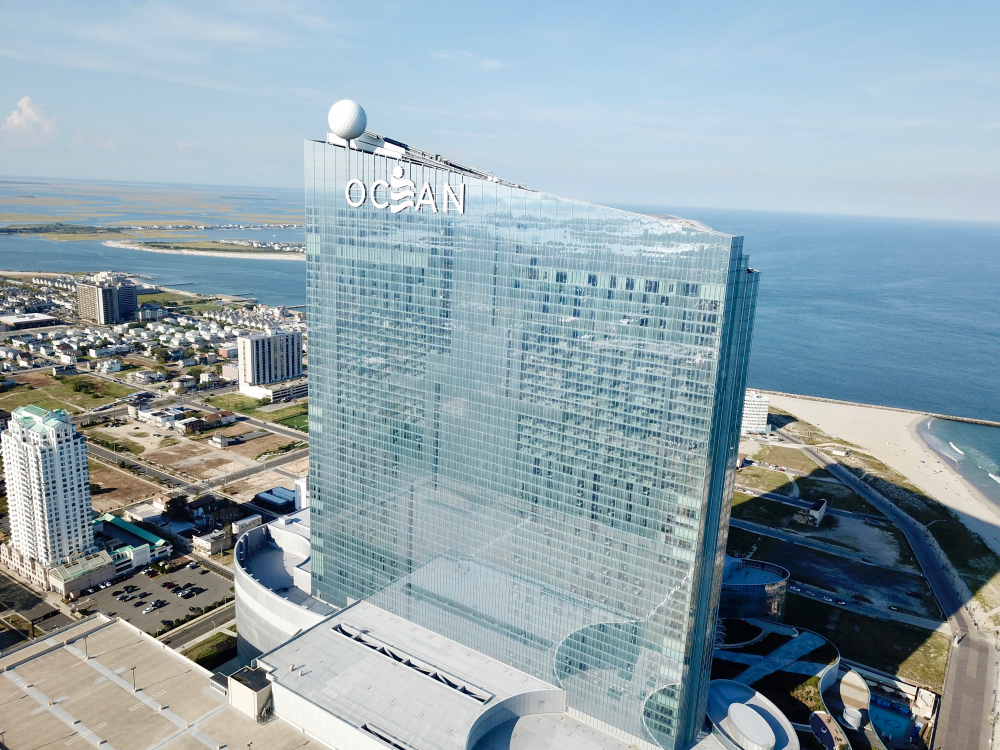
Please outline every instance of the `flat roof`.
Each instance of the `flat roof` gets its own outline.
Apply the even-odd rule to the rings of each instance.
[[[35,641],[0,657],[8,695],[0,704],[0,726],[5,731],[4,744],[8,748],[71,747],[103,746],[119,750],[199,750],[218,747],[242,748],[248,745],[269,750],[325,750],[325,746],[277,719],[263,726],[229,706],[226,695],[210,686],[210,674],[172,649],[125,623],[99,614],[61,630],[54,638]],[[133,692],[132,673],[133,666],[137,690]]]
[[[374,723],[379,729],[418,748],[466,750],[466,741],[477,719],[495,704],[512,696],[550,690],[554,712],[563,713],[561,689],[366,602],[359,602],[256,660],[259,667],[269,670],[272,681],[299,695],[357,728]]]

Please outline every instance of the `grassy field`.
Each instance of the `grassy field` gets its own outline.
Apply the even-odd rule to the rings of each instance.
[[[225,409],[261,418],[265,418],[265,414],[258,414],[257,409],[260,404],[259,400],[236,393],[230,393],[206,399],[206,402],[220,409]]]
[[[280,420],[279,421],[280,424],[305,432],[308,432],[308,414],[304,413],[299,415]]]
[[[194,304],[201,302],[204,298],[198,297],[192,297],[172,292],[161,292],[159,293],[138,295],[138,304],[144,304],[149,303],[162,305],[166,303],[175,302]]]
[[[784,526],[796,512],[794,508],[779,502],[748,495],[738,492],[734,492],[733,498],[732,517],[739,519],[777,527]]]
[[[235,657],[237,650],[237,639],[225,633],[218,633],[181,653],[183,655],[206,669],[213,670]]]
[[[767,559],[772,552],[784,544],[781,540],[765,535],[759,534],[730,526],[727,545],[727,553],[734,557],[750,557],[750,550],[754,548],[753,559]]]
[[[66,403],[46,395],[44,390],[32,389],[23,389],[17,388],[0,397],[0,408],[10,412],[17,407],[33,404],[48,410],[62,409],[72,412],[80,411]]]
[[[18,377],[25,379],[30,378],[31,386],[19,386],[11,389],[0,395],[0,408],[10,411],[19,406],[34,404],[47,409],[65,409],[71,412],[82,410],[109,403],[134,391],[135,389],[87,375],[77,375],[58,380],[41,373],[32,373]]]
[[[880,511],[851,489],[843,485],[819,481],[808,478],[795,479],[799,489],[800,497],[805,500],[817,500],[825,497],[831,507],[846,511],[878,516],[883,515]]]
[[[94,442],[107,448],[121,452],[126,451],[136,455],[143,453],[145,449],[142,445],[123,437],[109,434],[97,429],[90,429],[85,432]]]
[[[903,680],[941,692],[944,682],[951,640],[943,634],[902,623],[869,617],[837,608],[818,601],[790,593],[787,600],[785,624],[809,629],[831,640],[844,658],[899,676]]]
[[[792,495],[792,487],[791,480],[788,476],[781,472],[750,466],[739,470],[736,479],[737,483],[750,488],[788,496]]]
[[[753,460],[758,460],[784,467],[806,475],[829,477],[830,475],[802,451],[796,449],[770,445],[764,447],[752,456]]]

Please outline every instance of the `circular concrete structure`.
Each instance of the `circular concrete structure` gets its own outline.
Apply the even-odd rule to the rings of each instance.
[[[750,706],[739,703],[735,703],[730,706],[726,720],[727,728],[731,737],[745,750],[774,750],[775,740],[775,734],[765,719]]]

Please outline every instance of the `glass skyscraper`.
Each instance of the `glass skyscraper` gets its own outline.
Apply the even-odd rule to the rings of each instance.
[[[637,214],[540,193],[390,141],[368,138],[363,151],[323,142],[306,142],[306,176],[313,594],[338,607],[362,599],[564,689],[573,712],[640,746],[685,747],[697,733],[704,719],[758,278],[742,251],[742,240],[674,217]]]

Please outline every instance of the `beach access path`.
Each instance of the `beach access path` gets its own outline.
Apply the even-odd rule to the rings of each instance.
[[[997,677],[994,645],[991,638],[977,629],[966,603],[955,589],[917,524],[888,500],[819,450],[780,430],[781,436],[796,444],[834,476],[885,513],[904,533],[942,609],[947,615],[954,637],[933,747],[984,750],[992,747],[993,707]],[[985,520],[971,519],[947,501],[955,496],[939,497],[924,479],[936,479],[947,472],[951,473],[950,481],[939,480],[942,490],[965,486],[957,472],[941,462],[912,429],[925,415],[866,407],[771,395],[771,404],[816,426],[824,432],[859,445],[921,487],[944,504],[955,509],[972,530],[979,531],[971,520],[987,526]],[[940,474],[914,472],[915,464],[932,460],[943,469]],[[975,503],[970,492],[962,500]]]

